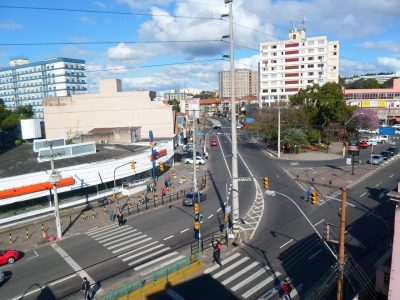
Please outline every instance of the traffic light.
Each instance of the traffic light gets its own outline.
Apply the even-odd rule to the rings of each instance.
[[[224,219],[225,223],[228,223],[230,218],[229,214],[225,214]]]
[[[134,170],[135,170],[135,161],[131,161],[131,169]]]
[[[199,214],[199,204],[198,203],[194,203],[194,214],[197,215]]]
[[[200,228],[200,222],[199,221],[195,221],[194,224],[194,228],[195,230],[199,230]]]
[[[268,189],[269,185],[269,178],[268,177],[264,177],[263,180],[263,184],[265,189]]]
[[[160,161],[159,168],[160,166],[160,171],[163,172],[164,172],[164,164],[161,162]]]
[[[317,192],[315,191],[313,191],[311,195],[311,203],[315,206],[316,206],[317,200]]]

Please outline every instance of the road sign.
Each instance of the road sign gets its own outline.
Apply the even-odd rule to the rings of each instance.
[[[197,131],[197,136],[200,137],[204,137],[205,136],[205,132],[203,131]]]
[[[246,123],[253,123],[254,122],[254,118],[249,117],[247,118],[246,119]]]
[[[379,130],[379,134],[382,135],[393,135],[393,137],[396,133],[396,128],[392,127],[380,127]]]
[[[238,178],[238,181],[245,181],[246,182],[251,181],[251,178],[243,177],[245,178]]]

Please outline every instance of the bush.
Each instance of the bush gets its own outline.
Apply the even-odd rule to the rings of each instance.
[[[320,139],[320,135],[321,136],[319,131],[315,129],[313,129],[309,131],[307,135],[308,140],[310,144],[317,144]]]

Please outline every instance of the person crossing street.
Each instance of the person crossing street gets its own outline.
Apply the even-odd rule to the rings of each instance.
[[[91,299],[90,292],[90,284],[86,277],[83,277],[82,288],[81,286],[81,291],[84,295],[84,299],[86,300],[90,300]]]
[[[220,259],[221,254],[222,244],[217,240],[216,239],[213,243],[213,263],[216,262],[222,267],[221,258]]]

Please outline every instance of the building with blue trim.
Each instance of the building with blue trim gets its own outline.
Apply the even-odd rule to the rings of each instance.
[[[36,118],[43,118],[43,107],[42,100],[46,98],[52,98],[79,94],[87,92],[86,84],[85,65],[85,60],[55,57],[32,63],[26,58],[19,57],[10,61],[10,67],[0,68],[0,99],[3,99],[6,108],[13,109],[19,107],[31,105]]]

